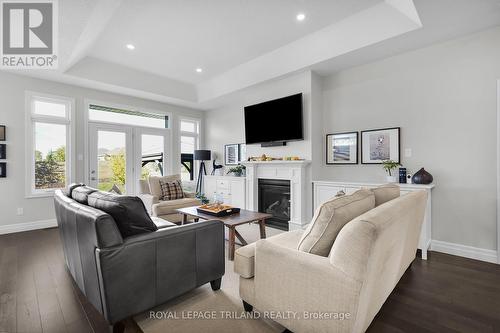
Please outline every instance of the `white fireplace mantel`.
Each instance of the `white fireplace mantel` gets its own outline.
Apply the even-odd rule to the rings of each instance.
[[[307,203],[307,189],[308,177],[307,168],[312,161],[307,160],[289,161],[273,160],[275,161],[260,161],[242,162],[246,167],[246,180],[247,184],[246,189],[246,206],[248,209],[258,211],[258,179],[269,179],[290,180],[290,213],[289,230],[301,229],[309,222],[306,211],[308,206]]]

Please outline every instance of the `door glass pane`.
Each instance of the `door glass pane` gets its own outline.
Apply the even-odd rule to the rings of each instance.
[[[35,140],[35,150],[34,154],[35,160],[35,189],[52,189],[63,188],[66,183],[66,125],[48,123],[34,122]]]
[[[165,158],[164,153],[164,137],[159,135],[149,135],[143,134],[141,137],[142,147],[141,154],[142,152],[141,161],[141,179],[146,179],[150,176],[163,176],[163,167]]]
[[[98,133],[98,180],[97,188],[103,191],[112,191],[124,194],[126,193],[126,134],[121,132],[103,131],[99,130]]]

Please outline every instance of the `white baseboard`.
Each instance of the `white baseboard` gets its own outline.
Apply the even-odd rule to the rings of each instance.
[[[459,244],[440,241],[436,240],[432,240],[431,247],[431,251],[435,251],[458,256],[479,260],[492,263],[497,263],[497,251],[473,247]]]
[[[26,231],[42,229],[48,228],[57,227],[57,223],[56,219],[50,219],[46,220],[31,222],[20,223],[0,226],[0,234],[6,234]]]

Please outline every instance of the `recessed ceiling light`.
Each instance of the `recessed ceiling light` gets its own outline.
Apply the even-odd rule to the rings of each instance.
[[[298,15],[297,13],[296,19],[299,21],[303,21],[305,18],[306,17],[305,14],[301,13],[299,13]]]
[[[130,50],[134,50],[135,48],[136,47],[132,44],[126,44],[126,47]]]
[[[202,73],[203,69],[201,68],[196,68],[196,72],[198,73]]]

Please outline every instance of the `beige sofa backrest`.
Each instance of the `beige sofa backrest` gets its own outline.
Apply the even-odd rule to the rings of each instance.
[[[427,200],[427,193],[423,191],[417,191],[385,203],[356,218],[347,224],[340,232],[332,248],[329,256],[331,264],[339,268],[345,273],[363,283],[358,304],[354,332],[364,332],[403,274],[415,257]]]

